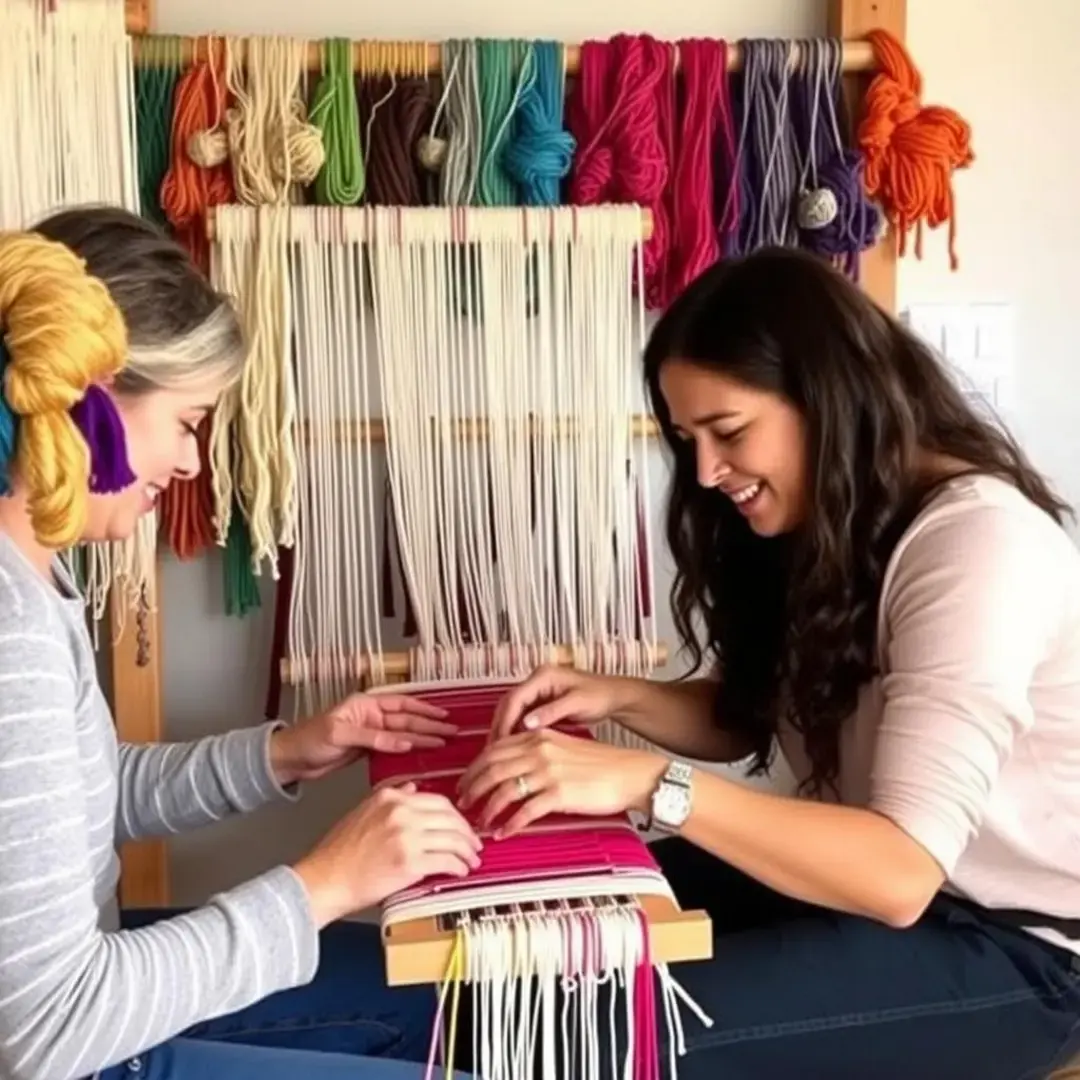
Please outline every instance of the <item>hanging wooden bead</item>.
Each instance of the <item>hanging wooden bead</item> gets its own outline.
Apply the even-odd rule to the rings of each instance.
[[[821,187],[812,190],[800,192],[796,212],[797,224],[801,230],[815,230],[825,228],[836,219],[839,209],[837,197],[829,187]]]

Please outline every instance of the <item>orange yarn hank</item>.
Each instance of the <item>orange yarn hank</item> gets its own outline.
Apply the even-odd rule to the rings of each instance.
[[[219,62],[199,59],[180,79],[175,90],[169,166],[160,189],[161,207],[178,240],[188,249],[199,266],[208,270],[208,243],[206,235],[206,212],[212,206],[233,201],[234,192],[225,136],[222,126],[227,100],[226,81]]]
[[[234,189],[222,124],[227,101],[226,83],[219,59],[198,59],[180,80],[175,91],[171,133],[170,164],[160,189],[160,204],[177,240],[184,245],[204,272],[209,269],[209,246],[206,234],[206,217],[209,207],[233,201]],[[212,479],[205,433],[200,429],[199,449],[202,469],[198,479],[175,481],[164,494],[158,510],[162,528],[174,553],[181,559],[193,558],[216,543],[213,515]]]
[[[922,78],[902,44],[887,31],[875,30],[866,34],[873,47],[879,70],[867,90],[857,136],[865,164],[864,182],[868,196],[877,200],[899,234],[899,253],[905,254],[907,231],[915,229],[915,255],[921,259],[923,222],[933,229],[948,221],[951,269],[957,269],[955,200],[952,189],[952,171],[970,165],[974,158],[969,125],[958,113],[946,107],[921,105]]]

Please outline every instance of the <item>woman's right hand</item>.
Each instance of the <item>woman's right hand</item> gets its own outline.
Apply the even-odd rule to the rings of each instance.
[[[549,665],[540,667],[503,697],[495,711],[490,736],[492,740],[512,734],[516,729],[537,730],[568,720],[581,724],[595,724],[609,718],[620,706],[624,691],[630,680],[595,674],[564,666]]]
[[[480,838],[445,796],[417,792],[412,783],[396,787],[382,787],[351,812],[344,816],[294,868],[307,888],[315,919],[320,927],[371,906],[431,875],[464,876],[479,865]]]

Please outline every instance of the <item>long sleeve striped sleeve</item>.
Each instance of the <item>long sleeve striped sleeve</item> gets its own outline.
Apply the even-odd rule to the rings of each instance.
[[[16,1080],[74,1080],[125,1060],[163,1042],[193,1024],[241,1008],[269,994],[310,980],[317,968],[318,937],[304,885],[290,868],[282,865],[221,894],[196,911],[133,931],[118,930],[114,895],[117,873],[118,750],[111,719],[98,685],[81,599],[62,599],[7,552],[0,537],[0,1076]]]
[[[272,801],[298,798],[297,792],[280,786],[270,764],[270,736],[279,725],[266,723],[184,743],[144,744],[121,743],[119,749],[119,810],[117,820],[117,841],[171,834],[213,823],[235,813],[248,812]]]

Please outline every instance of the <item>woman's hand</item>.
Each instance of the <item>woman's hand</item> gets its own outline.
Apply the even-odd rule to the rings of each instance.
[[[599,723],[610,717],[620,705],[624,680],[585,672],[569,667],[552,665],[540,667],[503,697],[495,711],[490,739],[495,740],[510,735],[520,728],[527,730],[539,730],[567,720],[582,724]]]
[[[315,920],[319,927],[379,903],[392,894],[432,875],[463,876],[479,865],[480,839],[451,802],[442,796],[417,792],[412,784],[382,788],[337,823],[311,853],[294,867],[307,888]]]
[[[459,783],[461,809],[466,809],[488,799],[479,819],[480,829],[485,829],[510,807],[520,804],[497,834],[501,838],[516,833],[551,812],[602,816],[636,810],[647,812],[652,795],[668,764],[661,754],[615,746],[546,729],[509,736],[489,744],[464,772]]]
[[[321,778],[357,761],[366,751],[404,752],[414,748],[440,747],[456,728],[445,720],[445,710],[407,695],[381,694],[354,694],[326,713],[305,719],[293,726],[275,731],[271,743],[271,760],[275,774],[282,785]]]

